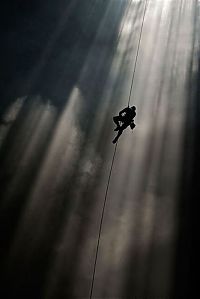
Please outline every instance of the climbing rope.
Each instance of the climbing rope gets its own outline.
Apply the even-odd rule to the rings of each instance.
[[[95,256],[94,267],[92,281],[90,293],[90,299],[92,298],[93,287],[94,285],[94,281],[96,270],[97,259],[100,242],[100,240],[101,234],[103,221],[104,215],[107,199],[108,192],[109,188],[110,181],[113,167],[116,153],[117,147],[117,142],[115,146],[115,147],[111,164],[108,180],[106,188],[105,196],[102,211],[101,218],[100,222],[98,238],[97,243],[96,252]]]
[[[109,173],[104,199],[101,216],[99,228],[99,230],[97,242],[95,257],[93,270],[92,279],[90,291],[90,299],[92,299],[94,284],[96,269],[98,254],[100,243],[102,228],[104,216],[108,194],[111,177],[114,163],[117,149],[117,146],[118,142],[117,142],[114,149],[112,160]],[[148,1],[150,0],[145,0],[145,5],[143,15],[141,28],[139,36],[139,38],[136,55],[134,65],[132,78],[131,83],[129,96],[128,101],[128,106],[129,106],[131,98],[133,86],[135,75],[138,57],[139,55],[139,51],[141,42],[142,34],[144,23],[147,7]]]
[[[137,49],[134,65],[133,73],[131,83],[130,91],[128,101],[128,108],[130,103],[130,102],[132,94],[133,85],[136,71],[137,64],[139,53],[139,52],[141,41],[143,29],[145,17],[146,16],[146,12],[148,4],[148,1],[150,0],[146,0],[145,3],[145,5],[143,15],[141,29],[140,31],[138,44]]]

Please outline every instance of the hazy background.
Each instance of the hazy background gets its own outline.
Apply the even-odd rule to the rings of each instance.
[[[112,117],[127,105],[145,2],[138,0],[59,0],[35,1],[15,0],[0,3],[0,27],[1,37],[0,60],[0,174],[1,196],[0,206],[1,238],[1,286],[2,298],[56,298],[89,298],[101,212],[114,148],[112,141],[114,137]],[[193,298],[192,293],[198,286],[194,271],[197,267],[198,215],[200,143],[198,138],[199,132],[199,81],[200,77],[199,62],[199,0],[149,0],[144,25],[134,82],[131,103],[137,106],[136,127],[133,132],[128,128],[119,139],[110,185],[103,224],[94,284],[93,298],[111,299],[132,298]]]

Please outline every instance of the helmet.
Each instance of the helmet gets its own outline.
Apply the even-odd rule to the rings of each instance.
[[[129,108],[133,109],[131,110],[136,110],[136,106],[133,106]]]

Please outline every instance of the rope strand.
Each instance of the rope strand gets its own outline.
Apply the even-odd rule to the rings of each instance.
[[[94,283],[95,276],[96,272],[96,267],[98,254],[100,242],[102,227],[104,215],[105,208],[106,206],[107,198],[110,182],[112,171],[114,163],[117,147],[117,142],[115,146],[115,147],[111,164],[108,180],[107,184],[106,189],[104,200],[101,216],[98,238],[96,250],[95,259],[93,271],[92,281],[91,285],[90,294],[90,299],[92,298]]]
[[[144,23],[146,12],[147,8],[148,0],[146,0],[144,10],[142,22],[139,38],[137,50],[136,55],[134,66],[132,78],[131,83],[130,91],[128,101],[128,108],[130,103],[132,92],[134,79],[135,77],[136,68],[139,54],[140,47],[142,35]]]
[[[118,141],[115,146],[115,148],[113,154],[110,170],[107,183],[105,194],[102,210],[99,228],[99,230],[97,242],[95,257],[93,270],[92,279],[90,291],[90,297],[88,298],[92,299],[93,292],[94,286],[94,282],[95,278],[97,261],[100,243],[101,237],[102,228],[104,216],[109,188],[112,172],[116,154],[117,147]],[[132,92],[136,69],[139,52],[141,41],[142,34],[144,23],[146,12],[147,8],[148,0],[146,0],[145,5],[142,22],[141,28],[140,32],[138,45],[136,55],[133,72],[131,83],[129,96],[128,101],[128,106],[129,106],[131,98]],[[131,2],[132,1],[128,2],[131,3]],[[120,34],[121,36],[121,31]]]

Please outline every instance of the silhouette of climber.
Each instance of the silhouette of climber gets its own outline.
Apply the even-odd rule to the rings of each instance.
[[[134,129],[135,125],[136,126],[134,122],[134,118],[136,115],[136,107],[134,106],[130,107],[127,107],[120,111],[118,116],[114,116],[113,119],[114,123],[118,126],[114,129],[114,131],[118,131],[118,133],[113,142],[115,144],[122,133],[124,129],[125,129],[129,126],[132,128],[130,129]]]

